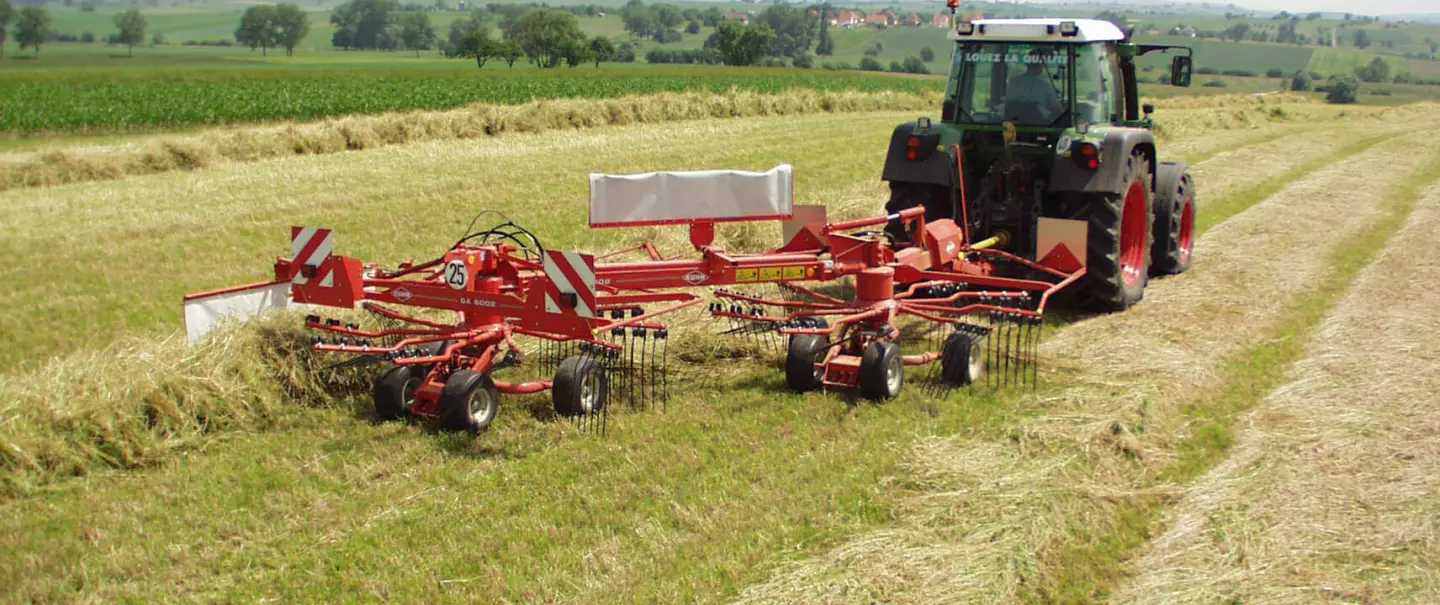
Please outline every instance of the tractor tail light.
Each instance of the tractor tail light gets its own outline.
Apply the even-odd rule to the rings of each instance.
[[[1095,144],[1086,142],[1077,142],[1072,149],[1072,156],[1080,167],[1089,170],[1097,170],[1099,166],[1100,160],[1099,149]]]
[[[922,143],[920,137],[914,136],[910,136],[906,143],[906,157],[908,161],[917,161],[919,158],[919,151]]]

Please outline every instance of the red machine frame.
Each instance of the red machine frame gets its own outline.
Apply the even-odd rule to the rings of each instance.
[[[892,215],[803,228],[783,247],[761,254],[733,254],[713,245],[713,223],[691,221],[691,242],[701,255],[692,259],[664,259],[652,243],[601,256],[600,260],[642,249],[650,258],[639,262],[595,262],[588,258],[561,277],[545,261],[557,254],[517,240],[471,244],[464,238],[437,260],[407,263],[388,271],[349,257],[318,252],[315,243],[292,242],[292,258],[277,258],[274,284],[290,281],[293,302],[367,311],[407,326],[369,330],[310,315],[305,326],[335,335],[330,341],[316,339],[314,350],[386,361],[410,373],[400,393],[407,415],[440,420],[452,428],[485,428],[490,420],[471,409],[468,420],[447,421],[447,406],[471,404],[446,402],[456,380],[467,381],[469,392],[488,391],[492,409],[494,393],[523,394],[553,389],[557,412],[570,415],[601,413],[610,388],[609,377],[592,378],[605,359],[616,359],[625,346],[613,335],[638,332],[664,338],[667,328],[655,318],[703,302],[690,288],[775,283],[809,300],[771,300],[721,289],[709,310],[714,317],[746,322],[791,338],[789,358],[796,358],[796,342],[824,344],[818,351],[803,348],[799,355],[813,369],[814,383],[786,378],[792,388],[857,387],[870,398],[893,397],[899,390],[893,379],[900,367],[946,362],[947,350],[898,355],[900,315],[958,327],[973,362],[973,345],[991,330],[966,320],[977,315],[1036,326],[1053,294],[1078,280],[1086,272],[1062,244],[1038,263],[992,248],[1003,241],[967,242],[959,225],[948,219],[926,223],[918,206]],[[577,361],[560,367],[555,380],[502,381],[491,378],[494,369],[526,363],[516,335],[571,345],[569,351],[600,362]],[[798,282],[827,282],[854,276],[856,297],[850,302],[801,287]],[[454,326],[393,310],[391,305],[457,312],[462,320]],[[914,243],[894,245],[885,234],[848,232],[888,224],[906,229]],[[864,373],[876,350],[889,374],[883,389]],[[963,384],[977,377],[946,371],[949,382]],[[999,276],[1000,267],[1031,273],[1029,278]],[[754,310],[763,306],[784,310],[783,317]],[[576,282],[586,271],[593,272],[593,286]],[[640,306],[658,304],[661,309],[645,313]],[[379,406],[384,377],[377,384],[377,410]],[[291,235],[320,231],[296,228]]]

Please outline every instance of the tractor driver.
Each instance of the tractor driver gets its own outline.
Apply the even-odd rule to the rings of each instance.
[[[1064,111],[1057,91],[1046,73],[1045,64],[1048,54],[1044,50],[1036,48],[1026,55],[1026,71],[1010,79],[1007,86],[1006,102],[1032,106],[1039,115],[1040,121],[1048,124]]]

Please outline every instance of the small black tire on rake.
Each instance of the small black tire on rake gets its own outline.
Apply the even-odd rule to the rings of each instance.
[[[565,417],[573,417],[598,413],[604,409],[609,387],[607,376],[600,364],[591,357],[571,356],[560,362],[552,387],[552,398],[555,411],[558,415]]]
[[[892,342],[882,342],[876,341],[869,344],[864,351],[858,373],[858,383],[862,396],[873,401],[892,399],[899,395],[904,381],[904,364],[900,347]]]
[[[821,387],[824,370],[816,368],[829,345],[824,336],[809,334],[799,334],[791,336],[788,347],[785,370],[787,387],[793,391],[802,393]]]
[[[415,396],[426,375],[413,366],[392,366],[375,380],[373,392],[374,407],[378,417],[383,421],[401,420],[409,416],[415,402]]]
[[[964,386],[983,382],[987,370],[982,338],[975,335],[957,331],[947,337],[942,348],[941,365],[942,376],[946,383],[957,386]]]
[[[441,426],[444,430],[476,433],[488,428],[498,413],[498,391],[489,375],[461,369],[451,374],[445,384],[439,399]]]

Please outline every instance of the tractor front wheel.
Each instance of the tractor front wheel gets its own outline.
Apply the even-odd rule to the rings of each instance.
[[[858,378],[859,387],[863,397],[876,401],[896,398],[903,385],[904,364],[900,347],[892,342],[873,342],[865,348],[859,369]]]
[[[1151,251],[1152,217],[1152,171],[1150,162],[1144,155],[1136,153],[1128,157],[1123,178],[1124,188],[1120,193],[1088,193],[1082,218],[1088,222],[1087,267],[1084,291],[1091,306],[1102,311],[1123,311],[1141,300],[1148,279]]]
[[[1180,274],[1190,267],[1193,248],[1196,213],[1195,200],[1195,185],[1187,171],[1183,171],[1180,165],[1162,163],[1158,180],[1158,189],[1155,196],[1155,209],[1151,275]]]
[[[498,412],[498,392],[493,381],[488,375],[466,370],[461,370],[452,373],[445,384],[439,399],[441,425],[445,430],[476,432],[484,430],[492,423]]]

